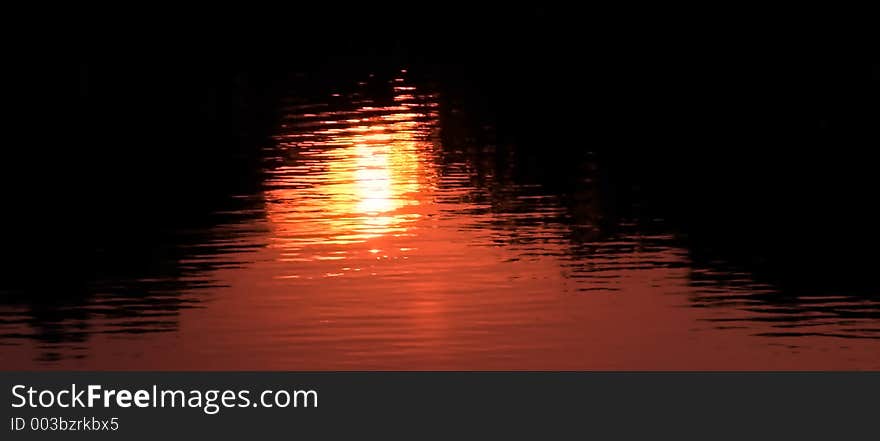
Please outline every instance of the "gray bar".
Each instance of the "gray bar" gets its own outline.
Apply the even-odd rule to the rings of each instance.
[[[273,439],[402,439],[443,438],[592,439],[795,439],[878,439],[877,420],[880,410],[880,373],[611,373],[495,372],[361,372],[357,373],[207,372],[166,373],[72,372],[31,373],[3,372],[0,376],[4,399],[1,439],[242,439],[271,435]],[[154,384],[158,389],[250,391],[252,398],[264,390],[314,390],[318,397],[317,407],[258,408],[242,407],[221,409],[211,416],[201,408],[12,408],[12,404],[20,401],[11,392],[16,384],[51,390],[70,389],[72,383],[79,389],[98,384],[105,389],[151,390]],[[15,421],[31,424],[37,418],[74,420],[84,418],[104,419],[117,418],[118,430],[64,432],[12,431]]]

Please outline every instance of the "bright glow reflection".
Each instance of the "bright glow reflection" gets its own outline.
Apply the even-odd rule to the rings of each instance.
[[[407,234],[408,224],[420,217],[419,207],[425,192],[420,190],[435,179],[429,163],[437,124],[436,104],[430,102],[432,96],[418,93],[414,87],[406,87],[393,96],[393,105],[382,106],[375,103],[361,103],[351,109],[321,112],[309,108],[307,113],[293,113],[285,126],[290,130],[277,138],[282,154],[281,165],[273,169],[268,189],[265,193],[269,221],[273,230],[274,246],[282,248],[284,259],[291,261],[326,259],[326,253],[351,253],[351,247],[332,250],[333,246],[361,243],[390,235]]]

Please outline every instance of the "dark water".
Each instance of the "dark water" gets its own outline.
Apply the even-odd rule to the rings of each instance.
[[[27,256],[29,271],[22,278],[10,273],[0,290],[0,352],[5,369],[880,369],[880,297],[863,270],[815,276],[841,260],[863,261],[861,257],[818,245],[812,255],[789,250],[782,265],[755,265],[748,256],[779,256],[759,245],[783,230],[800,232],[812,215],[798,212],[755,226],[732,215],[713,225],[720,212],[695,199],[687,202],[706,217],[692,222],[716,230],[709,236],[681,221],[681,210],[662,210],[672,202],[655,196],[681,187],[621,176],[633,173],[627,160],[611,159],[587,145],[561,153],[550,151],[549,144],[576,144],[591,133],[568,118],[553,122],[552,109],[537,111],[540,130],[528,134],[532,147],[512,141],[498,120],[470,107],[442,85],[397,69],[319,85],[293,85],[274,96],[270,135],[247,141],[249,152],[208,153],[180,166],[192,179],[181,189],[169,184],[177,201],[159,210],[138,210],[147,196],[100,199],[84,216],[95,236],[78,245],[88,257],[71,258],[60,245],[41,247]],[[780,238],[781,244],[821,242],[821,237]],[[149,178],[164,183],[167,166]],[[718,189],[713,200],[723,199],[730,189]],[[683,168],[668,168],[668,174],[680,177]]]

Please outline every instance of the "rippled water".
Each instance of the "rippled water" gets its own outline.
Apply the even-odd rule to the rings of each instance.
[[[458,109],[433,88],[409,80],[405,70],[389,78],[367,77],[357,87],[328,90],[317,98],[285,97],[275,137],[263,150],[258,183],[228,197],[205,224],[170,228],[135,245],[147,253],[140,263],[118,262],[112,249],[97,249],[99,266],[84,292],[36,300],[9,293],[0,305],[0,348],[4,368],[203,369],[880,369],[880,305],[876,298],[841,293],[821,296],[784,293],[731,264],[698,262],[668,222],[619,207],[601,186],[603,165],[587,152],[550,167],[539,152],[523,152],[480,134],[488,130],[459,127]]]

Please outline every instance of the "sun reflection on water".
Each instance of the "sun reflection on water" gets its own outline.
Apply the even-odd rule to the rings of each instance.
[[[290,129],[277,137],[281,165],[273,169],[265,194],[269,222],[273,230],[273,246],[283,249],[283,259],[290,261],[342,258],[353,251],[351,245],[365,242],[383,237],[407,234],[409,224],[423,215],[419,207],[424,196],[422,189],[435,179],[430,160],[438,125],[435,96],[417,93],[413,86],[395,88],[392,103],[358,102],[353,108],[321,112],[308,108],[289,114],[285,126]]]

